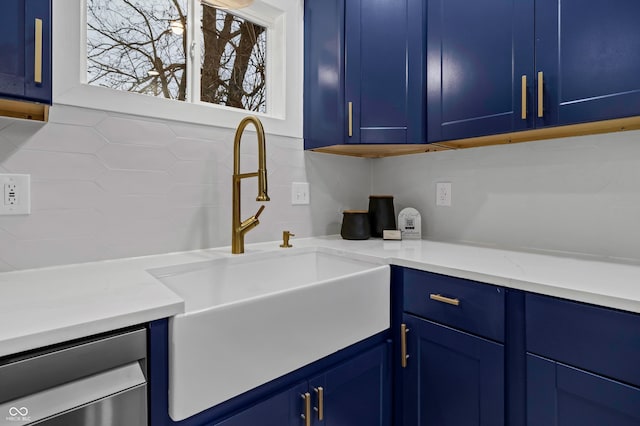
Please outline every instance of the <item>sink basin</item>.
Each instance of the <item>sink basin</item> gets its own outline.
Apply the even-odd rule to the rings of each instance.
[[[390,278],[389,266],[348,257],[342,253],[325,249],[292,249],[229,257],[179,266],[149,270],[151,274],[183,298],[186,312],[171,318],[169,328],[169,414],[173,420],[181,420],[389,328]]]

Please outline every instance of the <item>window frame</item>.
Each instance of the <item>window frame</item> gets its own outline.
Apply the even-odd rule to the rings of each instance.
[[[232,128],[246,115],[256,115],[261,119],[268,133],[301,138],[302,134],[303,16],[302,2],[287,0],[257,0],[248,8],[232,11],[233,14],[263,26],[267,27],[267,113],[262,113],[213,104],[199,101],[199,70],[192,66],[192,57],[187,51],[187,66],[188,78],[195,82],[186,101],[181,101],[138,94],[87,84],[86,13],[86,0],[66,0],[63,7],[54,1],[53,12],[53,104],[67,105],[167,120]],[[191,25],[188,29],[188,45],[199,37],[200,25]],[[188,7],[190,21],[199,23],[200,15],[199,7]],[[193,57],[200,58],[199,47],[197,41]],[[200,4],[200,0],[189,0],[189,5]],[[193,98],[195,93],[198,98],[197,102]]]

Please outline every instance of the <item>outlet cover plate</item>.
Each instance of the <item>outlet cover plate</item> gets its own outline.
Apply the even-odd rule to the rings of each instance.
[[[438,182],[436,185],[436,205],[438,206],[451,207],[451,182]]]
[[[24,174],[0,174],[0,192],[3,194],[0,202],[0,215],[22,215],[31,213],[30,192],[30,175]]]

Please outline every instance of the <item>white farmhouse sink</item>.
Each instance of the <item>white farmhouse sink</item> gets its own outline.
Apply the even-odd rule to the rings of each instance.
[[[184,299],[186,312],[171,318],[169,329],[169,414],[173,420],[181,420],[312,362],[386,329],[390,326],[389,266],[345,257],[342,253],[319,249],[289,249],[280,251],[243,255],[148,271]]]

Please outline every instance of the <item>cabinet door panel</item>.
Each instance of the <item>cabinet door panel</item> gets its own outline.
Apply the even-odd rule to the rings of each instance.
[[[2,2],[2,13],[0,13],[0,96],[51,103],[51,88],[50,5],[49,0],[7,0]],[[36,18],[42,21],[42,45],[41,66],[42,75],[41,82],[36,82],[34,78],[35,70],[35,38]]]
[[[314,397],[314,408],[318,405],[316,389],[321,386],[324,390],[324,421],[318,421],[316,410],[314,416],[316,425],[337,426],[391,426],[391,379],[389,365],[389,344],[383,344],[330,370],[322,375],[310,380],[310,391]]]
[[[50,0],[27,0],[25,12],[25,37],[26,41],[25,74],[25,80],[24,95],[26,99],[36,101],[51,103],[52,80],[51,75],[51,23]],[[41,82],[35,82],[35,22],[37,19],[42,21],[42,37],[41,41],[42,45],[41,66]]]
[[[301,395],[308,391],[306,382],[282,392],[243,411],[221,422],[215,424],[214,426],[246,426],[250,425],[271,426],[297,426],[303,424],[300,415],[304,413],[303,400]]]
[[[422,319],[405,314],[404,321],[410,330],[408,334],[408,367],[402,371],[404,383],[404,422],[406,426],[455,426],[466,425],[500,426],[504,424],[504,349],[502,345]]]
[[[305,0],[304,5],[305,20],[304,55],[304,127],[305,149],[344,143],[346,119],[344,101],[344,0]]]
[[[465,0],[429,0],[427,15],[428,28],[427,39],[427,54],[428,118],[427,129],[429,141],[453,139],[505,132],[526,128],[533,123],[530,113],[525,120],[521,119],[521,77],[526,74],[530,80],[533,67],[533,2],[517,0],[488,0],[480,2],[469,2]],[[531,102],[529,92],[526,101]]]
[[[579,0],[537,0],[536,5],[536,68],[545,73],[545,96],[550,96],[549,103],[545,102],[545,110],[552,118],[539,120],[537,125],[562,124],[600,120],[640,114],[640,82],[637,77],[640,73],[640,26],[640,3],[636,1],[620,0],[595,0],[586,4]]]
[[[347,138],[348,143],[407,143],[407,50],[408,46],[407,1],[373,0],[347,0],[346,5],[346,102],[353,102],[353,117],[352,136]]]
[[[533,355],[527,355],[528,398],[527,421],[528,426],[544,426],[548,425],[565,426],[600,426],[604,425],[631,426],[640,424],[640,389]]]
[[[24,0],[4,0],[2,3],[2,13],[0,13],[0,94],[15,96],[24,96],[24,70],[25,62],[24,39],[25,30],[24,27]]]

